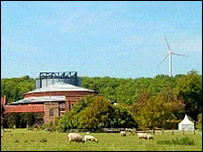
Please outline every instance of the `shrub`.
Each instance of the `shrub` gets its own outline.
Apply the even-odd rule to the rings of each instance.
[[[26,128],[28,124],[29,127],[31,127],[35,124],[39,125],[40,127],[43,123],[43,115],[40,113],[8,113],[4,115],[4,118],[2,124],[4,128],[12,128],[15,124],[16,128]]]
[[[49,131],[55,131],[56,129],[56,127],[53,122],[49,122],[51,123],[44,123],[44,126],[43,124],[42,129],[47,129]]]
[[[157,144],[161,144],[174,145],[187,145],[185,146],[190,145],[195,145],[194,140],[189,138],[190,137],[183,137],[179,139],[178,138],[170,140],[161,140],[157,141]]]

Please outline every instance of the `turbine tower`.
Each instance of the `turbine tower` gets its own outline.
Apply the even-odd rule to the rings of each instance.
[[[158,66],[158,68],[160,64],[169,56],[169,77],[172,77],[172,55],[184,56],[187,57],[186,55],[179,54],[172,51],[171,50],[171,49],[167,40],[166,36],[164,35],[165,40],[167,45],[168,50],[168,54],[164,57]]]

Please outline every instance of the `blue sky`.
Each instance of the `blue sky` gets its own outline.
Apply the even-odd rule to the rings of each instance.
[[[173,51],[190,56],[189,57],[173,56],[173,75],[180,74],[185,74],[193,69],[202,74],[202,1],[192,2],[187,1],[179,2],[150,2],[134,1],[122,2],[118,1],[106,2],[102,1],[86,2],[72,2],[68,1],[52,2],[34,2],[1,2],[1,77],[5,78],[14,77],[20,77],[26,75],[36,78],[40,71],[77,71],[79,76],[102,77],[106,76],[124,78],[154,77],[159,74],[164,74],[168,75],[168,58],[158,67],[157,66],[168,52],[167,48],[163,35],[165,34]]]

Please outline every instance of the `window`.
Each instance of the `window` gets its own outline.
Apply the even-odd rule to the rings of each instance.
[[[54,116],[54,110],[53,109],[49,109],[49,116]]]
[[[65,110],[65,103],[63,102],[64,103],[59,103],[59,106],[60,110]]]
[[[74,105],[74,103],[72,103],[70,104],[70,108],[71,110]]]

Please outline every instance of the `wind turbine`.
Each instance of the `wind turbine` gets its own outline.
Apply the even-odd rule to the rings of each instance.
[[[171,50],[171,49],[167,40],[166,36],[164,35],[165,40],[168,48],[168,53],[167,54],[162,60],[158,66],[158,68],[160,64],[169,56],[169,77],[172,77],[172,55],[183,56],[188,57],[185,55],[176,53],[172,51]]]

